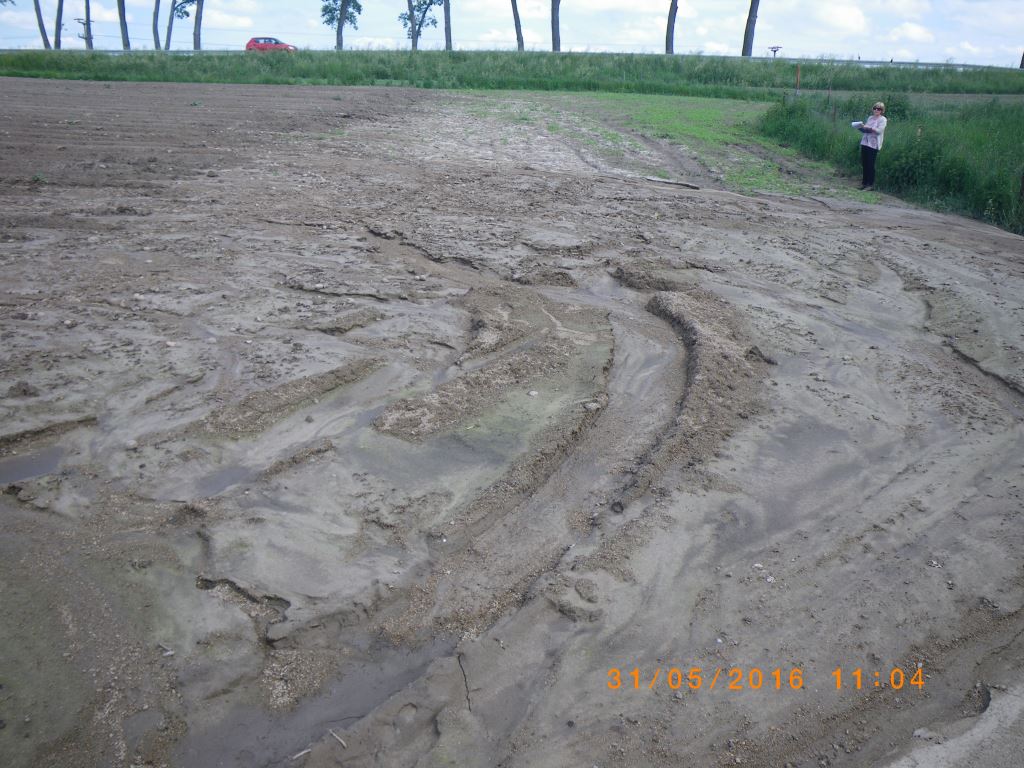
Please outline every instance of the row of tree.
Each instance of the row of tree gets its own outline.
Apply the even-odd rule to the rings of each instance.
[[[402,24],[411,43],[412,50],[417,50],[419,39],[425,27],[436,27],[438,23],[432,11],[434,7],[443,6],[445,50],[452,51],[450,0],[406,0],[407,10],[399,15],[398,19]],[[324,0],[321,13],[324,24],[336,30],[336,50],[343,50],[343,29],[347,25],[357,29],[357,19],[362,10],[359,0]],[[751,56],[759,0],[750,0],[742,48],[742,56]],[[666,33],[665,54],[674,54],[674,39],[679,0],[670,0]],[[551,0],[551,16],[552,50],[556,52],[560,51],[560,23],[559,16],[561,0]],[[517,0],[510,0],[518,50],[523,51],[525,47]]]
[[[159,33],[161,0],[154,0],[152,30],[155,50],[169,50],[174,20],[189,18],[194,10],[193,45],[195,50],[201,50],[201,29],[204,0],[170,0],[165,39],[162,47]],[[63,8],[64,0],[57,0],[56,16],[52,46],[48,35],[39,0],[33,0],[37,22],[44,49],[60,49],[62,45],[61,36],[63,28]],[[125,0],[116,0],[123,50],[132,50],[128,31],[126,15]],[[91,7],[91,0],[84,0],[84,19],[80,20],[84,28],[82,36],[87,49],[93,50]],[[15,5],[15,0],[0,0],[0,5]]]
[[[407,9],[397,16],[411,42],[411,49],[416,51],[424,28],[437,27],[438,21],[433,12],[434,7],[443,7],[445,50],[452,50],[452,41],[450,0],[406,0]],[[169,50],[175,18],[183,21],[194,13],[193,32],[193,50],[201,50],[201,32],[204,0],[170,0],[164,39],[161,46],[159,27],[161,0],[154,0],[152,31],[155,50]],[[361,0],[324,0],[321,9],[321,17],[324,24],[335,30],[337,50],[343,50],[343,32],[346,27],[357,28],[358,17],[362,12]],[[39,29],[44,47],[60,49],[64,0],[57,0],[53,45],[48,36],[39,0],[33,0]],[[759,0],[751,0],[743,39],[742,56],[751,56]],[[674,54],[674,39],[679,0],[670,0],[665,45],[665,54]],[[559,14],[561,0],[551,0],[552,51],[561,51]],[[116,0],[123,50],[131,50],[126,19],[125,0]],[[510,0],[518,49],[524,51],[524,41],[517,0]],[[90,0],[85,0],[84,37],[87,50],[93,50]],[[0,0],[0,5],[14,4],[14,0]]]

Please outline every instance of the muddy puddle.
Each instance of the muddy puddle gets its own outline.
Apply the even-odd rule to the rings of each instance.
[[[268,768],[293,762],[292,758],[325,737],[344,740],[350,725],[366,717],[376,708],[420,677],[433,659],[450,654],[455,645],[453,641],[438,640],[422,648],[401,651],[383,649],[367,654],[365,660],[346,662],[338,678],[325,682],[318,693],[285,712],[269,711],[260,706],[234,707],[224,712],[208,728],[197,722],[173,757],[178,763],[189,765],[214,765],[229,768]]]
[[[60,446],[52,446],[29,455],[19,456],[13,456],[0,460],[0,484],[14,483],[23,480],[51,474],[57,470],[65,453],[65,449]]]

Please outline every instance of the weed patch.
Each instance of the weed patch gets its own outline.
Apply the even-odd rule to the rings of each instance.
[[[937,208],[967,214],[1015,232],[1024,233],[1024,105],[995,102],[951,107],[938,105],[914,106],[908,99],[886,98],[889,122],[878,164],[877,189]],[[863,118],[865,102],[829,104],[817,98],[782,101],[765,112],[759,127],[766,134],[812,157],[828,160],[851,176],[859,170],[858,135],[849,129],[849,120]],[[899,106],[894,115],[887,105],[893,101]]]

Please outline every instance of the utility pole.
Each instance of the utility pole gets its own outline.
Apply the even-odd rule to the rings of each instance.
[[[89,2],[85,4],[86,15],[86,19],[78,18],[74,20],[83,26],[83,32],[78,35],[79,38],[85,40],[86,50],[93,50],[93,40],[91,30],[91,23]]]

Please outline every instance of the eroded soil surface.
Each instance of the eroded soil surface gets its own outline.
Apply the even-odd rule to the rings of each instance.
[[[1024,239],[975,222],[822,191],[809,198],[731,193],[700,152],[630,135],[549,96],[561,130],[507,117],[508,104],[532,97],[367,89],[81,83],[3,79],[0,133],[0,416],[0,761],[6,766],[729,766],[1018,765],[1024,722],[1024,517]]]

